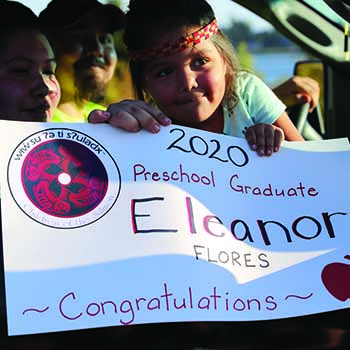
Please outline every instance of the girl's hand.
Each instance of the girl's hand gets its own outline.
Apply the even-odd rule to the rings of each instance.
[[[269,124],[265,124],[261,123],[252,126],[247,129],[245,136],[251,149],[257,152],[259,156],[271,156],[273,152],[277,152],[279,150],[282,143],[284,139],[284,133],[282,129],[276,126]]]
[[[93,110],[89,115],[87,120],[91,123],[103,123],[107,122],[113,126],[132,132],[137,132],[143,128],[152,133],[156,133],[159,132],[161,126],[166,126],[171,124],[170,118],[166,117],[162,112],[151,105],[143,101],[133,100],[123,100],[123,101],[109,105],[106,111],[98,110]]]

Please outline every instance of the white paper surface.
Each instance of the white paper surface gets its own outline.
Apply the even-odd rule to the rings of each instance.
[[[350,153],[347,139],[305,143],[297,149],[286,146],[270,158],[260,158],[248,148],[245,140],[176,126],[165,127],[157,136],[141,131],[136,135],[104,125],[32,123],[1,121],[1,197],[7,309],[9,334],[13,335],[128,324],[201,320],[249,321],[291,317],[340,309],[349,307],[350,289],[349,266],[349,181]]]

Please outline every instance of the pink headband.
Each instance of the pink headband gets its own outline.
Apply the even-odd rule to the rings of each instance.
[[[190,34],[182,37],[174,43],[167,43],[161,46],[146,49],[136,50],[128,50],[129,59],[133,61],[142,61],[150,59],[162,57],[170,55],[174,53],[182,51],[190,47],[193,47],[203,41],[209,39],[213,35],[217,33],[218,29],[216,17],[211,22],[197,31]]]

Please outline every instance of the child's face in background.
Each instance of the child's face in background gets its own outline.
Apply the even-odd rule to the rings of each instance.
[[[225,82],[226,66],[223,59],[214,45],[210,40],[205,40],[193,48],[189,48],[183,51],[164,57],[150,60],[145,62],[144,75],[144,88],[150,94],[158,108],[166,115],[172,118],[173,122],[178,124],[208,130],[204,125],[210,119],[212,124],[217,119],[222,119],[222,111],[220,107],[225,91]]]
[[[13,33],[7,40],[7,44],[0,52],[0,119],[6,119],[24,121],[45,121],[50,118],[59,101],[60,95],[59,85],[54,74],[56,63],[50,46],[45,36],[38,32],[21,30]]]

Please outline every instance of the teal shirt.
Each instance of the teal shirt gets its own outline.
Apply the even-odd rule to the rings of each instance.
[[[238,74],[237,81],[237,92],[238,102],[232,109],[226,103],[224,106],[224,134],[239,137],[243,137],[247,128],[253,125],[261,123],[266,123],[270,124],[274,123],[286,108],[284,104],[274,93],[271,88],[266,85],[262,80],[255,75],[244,71],[243,71]]]

